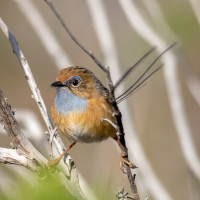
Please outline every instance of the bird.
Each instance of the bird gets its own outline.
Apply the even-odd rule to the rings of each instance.
[[[49,166],[53,166],[57,165],[64,155],[77,143],[98,143],[109,138],[114,139],[120,146],[117,136],[116,124],[117,125],[112,104],[112,99],[109,91],[93,73],[85,67],[73,66],[62,69],[57,75],[56,78],[56,82],[52,82],[51,86],[57,89],[55,100],[52,107],[52,119],[55,126],[58,132],[62,135],[67,137],[71,144],[58,158],[54,160],[50,160],[47,165]],[[121,155],[120,168],[123,172],[124,163],[128,165],[132,168],[136,168],[134,164]]]

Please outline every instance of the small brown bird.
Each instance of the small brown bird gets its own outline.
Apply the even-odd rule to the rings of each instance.
[[[58,163],[65,153],[69,151],[77,142],[84,143],[100,142],[110,137],[119,143],[116,134],[116,130],[112,124],[116,124],[116,120],[113,114],[113,109],[112,107],[110,93],[95,76],[92,72],[85,68],[76,66],[63,69],[58,74],[56,78],[56,82],[52,83],[52,86],[57,88],[57,94],[55,98],[54,104],[52,108],[52,116],[55,127],[56,126],[59,133],[67,137],[72,143],[68,149],[55,160],[49,162],[49,165],[53,165]],[[121,157],[120,168],[123,170],[124,163],[131,167],[135,167],[132,163],[128,161],[122,156]]]

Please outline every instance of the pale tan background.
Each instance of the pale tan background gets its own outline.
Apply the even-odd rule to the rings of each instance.
[[[194,194],[193,188],[200,189],[200,184],[193,178],[186,165],[181,150],[170,112],[162,70],[161,70],[149,80],[147,85],[128,100],[129,107],[132,112],[134,122],[145,151],[157,175],[172,197],[176,200],[200,199],[199,194]],[[16,37],[30,65],[49,112],[55,95],[55,90],[49,86],[53,82],[58,71],[54,65],[51,58],[47,53],[32,28],[22,14],[14,1],[0,0],[0,15],[5,22]],[[124,185],[128,191],[129,186],[126,178],[119,169],[119,154],[112,142],[109,140],[100,144],[78,144],[71,151],[71,155],[75,161],[78,169],[89,184],[96,192],[99,190],[110,193],[114,200],[114,192],[120,187]],[[160,5],[168,23],[180,39],[181,42],[175,47],[178,55],[182,55],[185,63],[190,70],[194,71],[198,78],[200,75],[199,63],[200,41],[200,27],[199,27],[189,3],[187,0],[158,0]],[[31,97],[31,93],[24,76],[23,71],[11,49],[9,42],[5,39],[4,35],[0,31],[0,86],[12,107],[18,109],[22,108],[31,110],[38,115],[45,130],[45,127],[37,107],[34,101]],[[135,32],[133,32],[121,10],[117,1],[107,0],[103,1],[110,21],[109,22],[114,33],[117,49],[122,71],[131,65],[150,48]],[[103,62],[103,60],[91,21],[86,3],[81,0],[61,0],[59,1],[54,1],[56,7],[76,37]],[[105,77],[86,54],[81,51],[69,38],[47,6],[42,0],[35,0],[34,3],[48,23],[75,65],[86,66],[92,71],[97,73],[98,77],[105,83]],[[187,113],[194,142],[199,153],[200,153],[200,136],[199,132],[200,110],[188,91],[184,79],[180,66],[178,66],[182,83],[182,89]],[[8,141],[6,136],[0,135],[0,146],[8,146]],[[42,150],[42,145],[47,145],[45,140],[38,144],[34,144]],[[162,31],[163,30],[157,30],[163,37],[168,38]],[[169,38],[169,45],[174,42],[174,38]],[[145,10],[138,0],[138,7]],[[139,169],[143,167],[138,164]],[[0,168],[4,166],[1,163]]]

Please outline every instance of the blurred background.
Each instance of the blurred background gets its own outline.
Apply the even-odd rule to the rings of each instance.
[[[148,80],[146,85],[127,100],[120,104],[122,112],[131,158],[138,167],[134,172],[138,175],[136,179],[142,200],[148,195],[150,199],[158,199],[159,195],[168,195],[164,199],[185,200],[189,199],[194,200],[200,199],[200,168],[198,170],[200,150],[200,105],[197,98],[193,97],[199,93],[198,89],[192,94],[192,89],[199,88],[200,69],[199,64],[200,40],[200,17],[198,22],[198,13],[194,10],[200,12],[200,5],[192,6],[194,2],[187,0],[145,0],[119,1],[105,0],[99,1],[61,0],[52,2],[72,32],[85,47],[93,52],[99,60],[111,67],[112,74],[114,82],[121,75],[153,46],[158,46],[158,51],[152,55],[135,70],[125,82],[126,86],[135,80],[139,72],[144,71],[148,64],[159,54],[159,50],[167,47],[177,40],[177,45],[167,53],[168,57],[160,61],[161,63],[172,58],[176,73],[175,79],[180,87],[178,92],[171,93],[172,97],[180,93],[180,102],[178,101],[177,107],[181,107],[183,114],[179,115],[186,120],[182,127],[187,126],[190,139],[186,138],[186,142],[192,140],[190,147],[181,145],[182,132],[177,130],[176,120],[180,118],[173,114],[178,112],[171,101],[168,84],[173,83],[171,79],[167,81],[167,64],[152,77]],[[106,78],[104,74],[85,53],[76,46],[63,29],[44,1],[40,0],[31,1],[9,0],[0,0],[0,16],[15,36],[30,66],[43,98],[50,114],[56,91],[50,85],[55,79],[56,75],[60,69],[73,65],[84,66],[93,71],[100,80],[107,86]],[[0,31],[0,88],[8,99],[9,104],[16,110],[16,115],[25,133],[42,153],[47,156],[47,138],[44,133],[46,128],[28,85],[23,71],[16,57],[13,53],[9,42]],[[70,152],[82,177],[87,183],[98,199],[115,199],[115,192],[124,185],[126,191],[130,191],[126,176],[119,170],[120,153],[118,148],[110,139],[99,144],[77,144]],[[14,188],[16,183],[29,171],[21,167],[0,165],[0,192],[5,192],[10,187]],[[98,40],[107,31],[103,24],[98,6],[92,12],[92,6],[99,5],[100,1],[104,11],[114,45],[116,59],[112,62],[114,56],[110,47],[110,40]],[[58,42],[59,50],[53,43],[44,30],[43,24],[35,28],[33,24],[40,24],[41,17]],[[1,128],[0,146],[9,148],[9,139]],[[159,41],[152,37],[150,44],[143,34],[151,38],[151,32],[144,28],[144,21],[159,39]],[[127,7],[136,9],[138,13],[124,9],[122,4],[132,3]],[[194,168],[190,167],[191,162],[187,157],[197,159]],[[146,159],[145,163],[137,145],[141,146]],[[192,146],[194,153],[186,157],[184,152],[190,152]],[[133,15],[134,28],[128,15]],[[102,26],[101,32],[95,29],[97,25]],[[70,143],[63,137],[64,141],[67,147]],[[44,40],[40,35],[47,39],[46,49]],[[107,52],[101,49],[105,44]],[[37,11],[40,17],[34,13],[32,9]],[[146,160],[151,170],[147,169]],[[98,19],[94,19],[94,12]],[[115,63],[121,68],[116,68]],[[118,95],[124,89],[120,89]],[[155,178],[158,182],[154,182]]]

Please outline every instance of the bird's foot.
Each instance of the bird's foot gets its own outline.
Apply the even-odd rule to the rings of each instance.
[[[49,168],[54,167],[59,164],[59,163],[63,156],[65,156],[68,152],[76,143],[77,142],[73,142],[59,157],[57,159],[53,160],[48,160],[47,164],[45,165]]]
[[[59,156],[57,159],[53,160],[48,160],[47,164],[45,165],[49,168],[56,167],[59,163],[61,159]]]
[[[124,173],[126,174],[124,167],[124,165],[128,165],[129,167],[133,169],[138,167],[130,161],[128,160],[127,155],[121,155],[120,166],[120,170]]]

